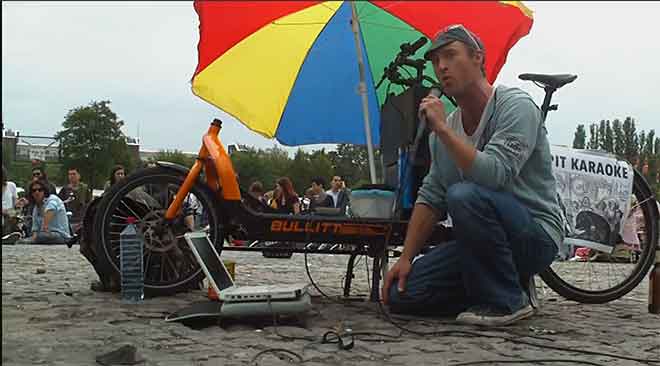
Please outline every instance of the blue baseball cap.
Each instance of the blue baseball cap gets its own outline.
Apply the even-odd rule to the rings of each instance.
[[[462,42],[468,46],[479,51],[485,51],[481,40],[473,33],[461,24],[455,24],[447,27],[437,35],[436,39],[425,53],[423,57],[427,60],[430,60],[430,54],[434,51],[443,47],[455,41],[459,41]]]

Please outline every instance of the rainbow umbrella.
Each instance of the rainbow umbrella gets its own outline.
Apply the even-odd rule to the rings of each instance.
[[[192,81],[193,93],[237,119],[253,131],[286,145],[329,143],[368,144],[373,179],[374,174],[372,146],[379,141],[379,108],[386,99],[385,88],[375,90],[374,81],[380,79],[384,69],[398,52],[400,44],[417,40],[422,36],[432,39],[438,31],[452,24],[461,23],[476,33],[482,40],[486,50],[486,70],[488,79],[493,83],[511,47],[531,30],[533,14],[519,1],[485,2],[419,1],[218,1],[195,1],[194,6],[200,21],[199,59]],[[429,62],[424,73],[435,78]],[[421,58],[426,46],[415,55]]]

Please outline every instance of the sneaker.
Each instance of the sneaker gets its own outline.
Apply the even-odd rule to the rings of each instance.
[[[7,244],[11,245],[16,244],[16,243],[20,238],[21,240],[21,233],[19,232],[12,232],[2,237],[2,243],[3,245]]]
[[[512,324],[520,320],[530,317],[534,314],[534,309],[531,305],[527,304],[513,313],[506,313],[484,306],[478,306],[469,308],[467,311],[460,313],[455,320],[460,323],[474,325],[493,327],[498,326],[504,326]]]

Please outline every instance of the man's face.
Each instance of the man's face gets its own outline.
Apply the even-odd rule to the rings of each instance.
[[[68,177],[69,183],[73,185],[77,185],[79,183],[80,179],[80,175],[77,170],[69,170],[68,173]]]
[[[36,184],[32,186],[31,193],[34,200],[37,204],[41,204],[43,202],[44,196],[44,189],[45,188],[40,185]]]
[[[314,182],[312,182],[311,185],[312,192],[316,194],[320,193],[323,189],[324,188],[320,185]]]
[[[334,191],[339,190],[341,187],[341,181],[342,181],[341,177],[337,176],[334,176],[331,182],[331,186]]]
[[[42,177],[43,174],[42,173],[40,170],[34,170],[32,173],[32,181],[35,181]]]
[[[483,56],[481,52],[472,50],[466,45],[459,41],[455,41],[435,51],[430,55],[436,76],[442,85],[445,93],[453,97],[459,97],[464,94],[467,88],[482,77],[481,64]]]

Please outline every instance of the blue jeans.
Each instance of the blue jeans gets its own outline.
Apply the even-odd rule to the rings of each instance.
[[[447,192],[448,211],[452,219],[455,240],[438,245],[423,256],[415,260],[407,280],[405,293],[399,293],[396,280],[392,285],[389,296],[390,311],[397,313],[407,313],[419,315],[455,315],[474,305],[486,305],[503,312],[511,313],[516,311],[527,303],[521,285],[521,279],[525,280],[547,268],[557,255],[557,246],[541,226],[534,221],[527,208],[521,204],[510,193],[494,191],[472,183],[462,182],[450,186]]]

